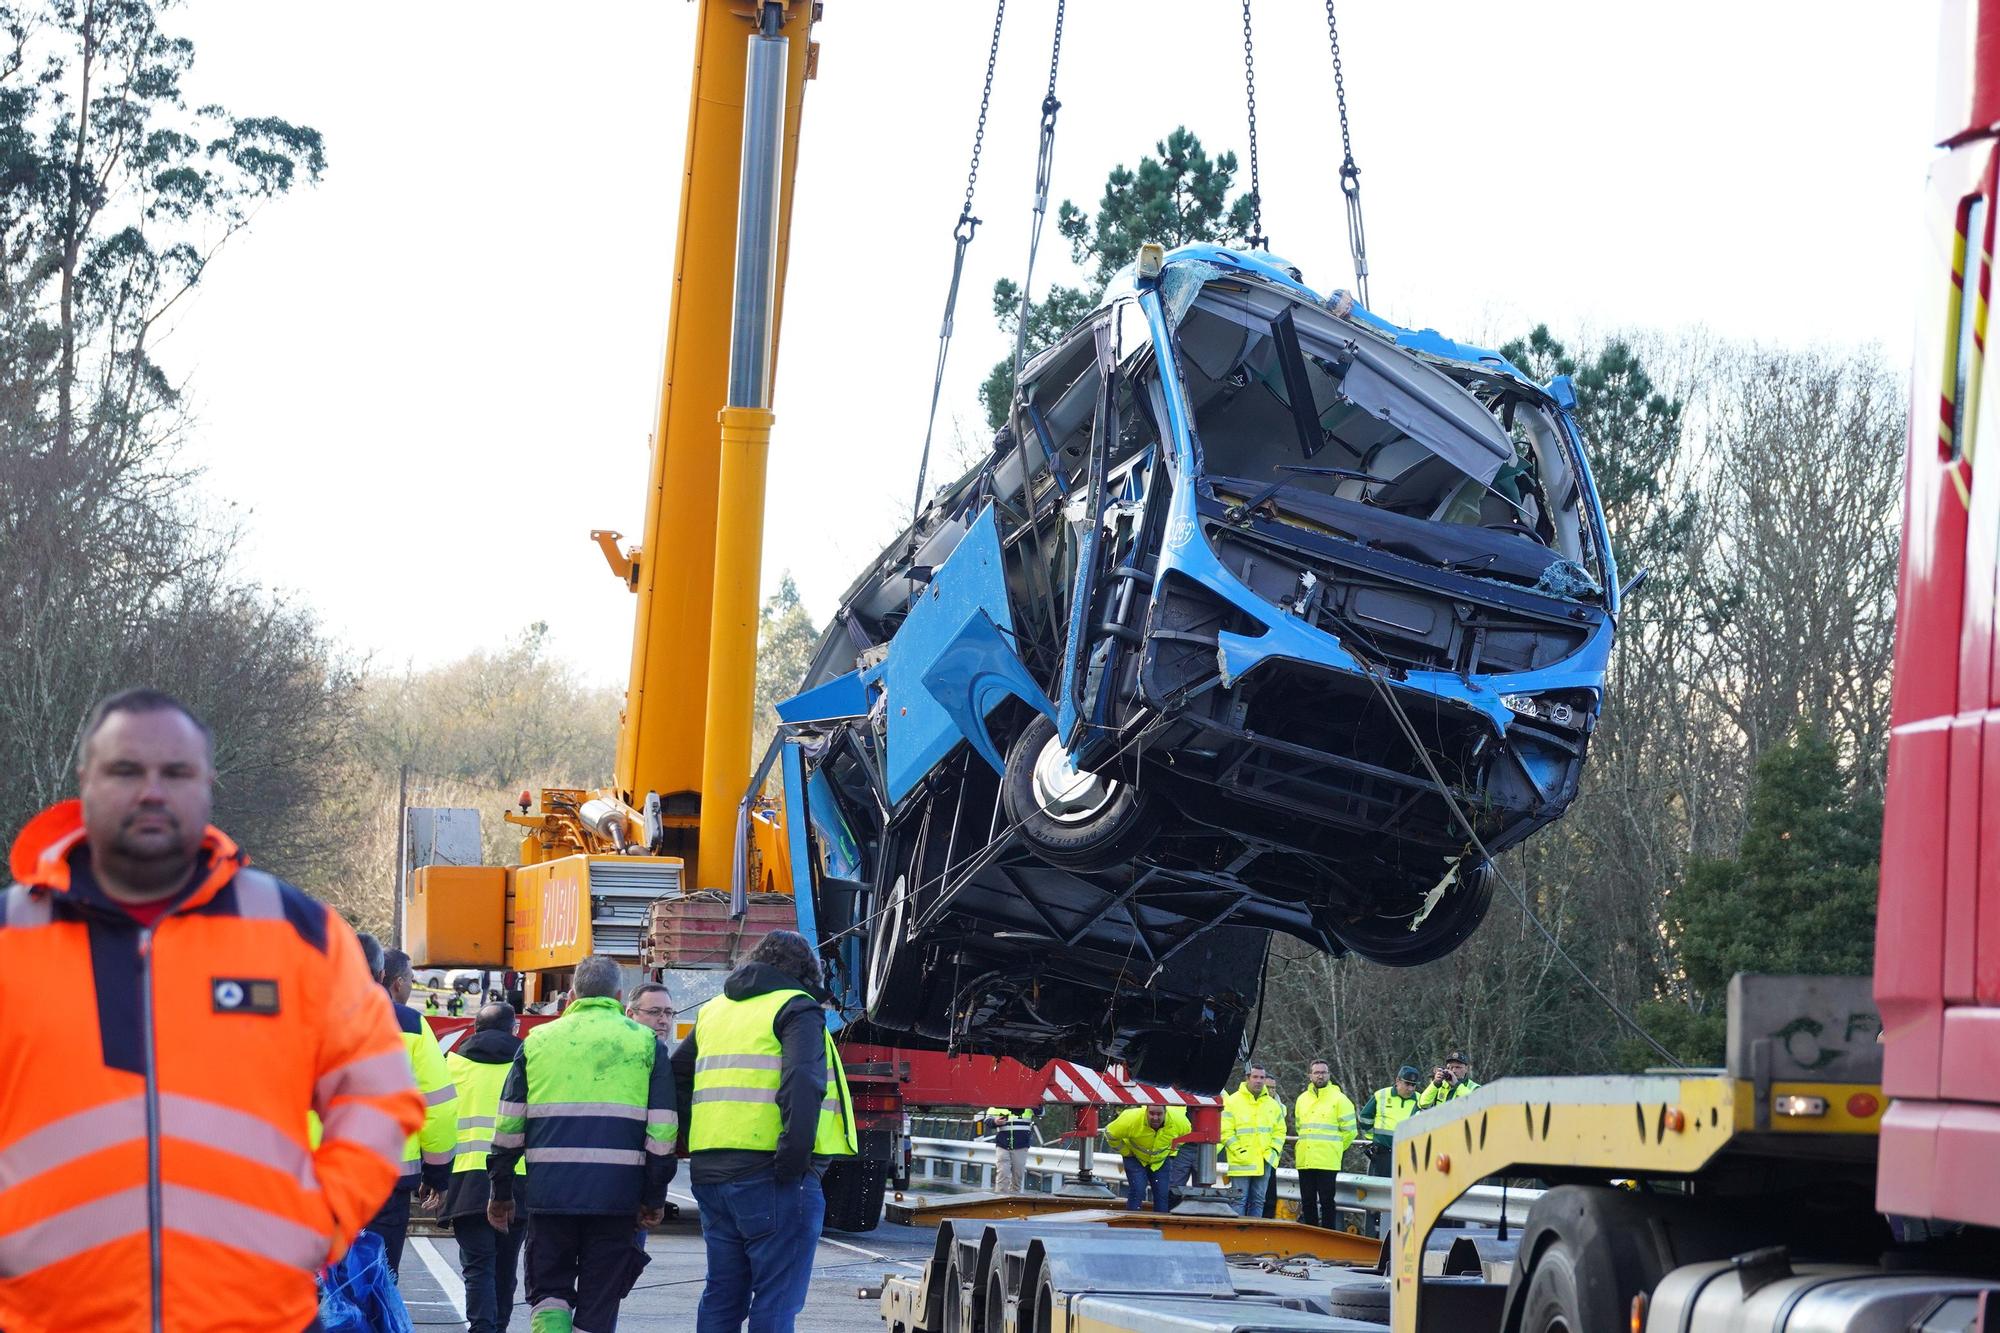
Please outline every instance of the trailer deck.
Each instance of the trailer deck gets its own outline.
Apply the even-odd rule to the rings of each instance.
[[[862,1236],[833,1232],[823,1235],[806,1306],[797,1327],[817,1333],[881,1333],[883,1326],[877,1292],[886,1273],[918,1273],[933,1250],[933,1231],[887,1223]],[[669,1196],[681,1207],[681,1217],[655,1230],[646,1247],[653,1260],[621,1308],[620,1333],[684,1333],[693,1326],[707,1267],[693,1200],[679,1183]],[[448,1234],[434,1237],[412,1236],[401,1268],[401,1289],[415,1326],[424,1333],[466,1329],[457,1247]],[[516,1299],[513,1328],[526,1327],[525,1272]]]

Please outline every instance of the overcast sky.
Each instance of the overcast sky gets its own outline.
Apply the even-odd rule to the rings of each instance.
[[[548,620],[558,650],[597,681],[625,681],[633,601],[587,539],[591,527],[618,527],[636,542],[667,306],[695,11],[685,0],[567,6],[356,0],[336,7],[188,0],[171,20],[197,47],[192,97],[312,124],[327,136],[325,183],[270,206],[216,265],[162,355],[190,380],[207,491],[247,510],[246,571],[316,608],[342,643],[380,665],[435,664]],[[1693,327],[1778,345],[1875,343],[1898,365],[1909,355],[1922,178],[1933,137],[1936,4],[1350,3],[1341,10],[1346,79],[1367,210],[1376,309],[1397,321],[1495,341],[1543,320],[1558,331]],[[818,81],[808,85],[776,406],[763,583],[791,571],[816,619],[887,538],[914,485],[940,310],[992,13],[988,0],[936,5],[826,0]],[[1093,209],[1107,172],[1184,123],[1214,150],[1245,148],[1239,8],[1227,0],[1071,1],[1065,38],[1054,192]],[[1321,291],[1352,285],[1335,170],[1340,157],[1323,11],[1307,0],[1256,0],[1265,230]],[[997,83],[940,437],[981,435],[975,387],[1006,346],[990,320],[990,286],[1024,262],[1036,126],[1055,0],[1011,0]],[[1059,242],[1044,249],[1036,286],[1071,276]]]

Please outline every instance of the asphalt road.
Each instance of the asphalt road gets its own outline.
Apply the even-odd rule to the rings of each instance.
[[[821,1237],[808,1301],[798,1326],[820,1333],[879,1333],[883,1327],[877,1298],[859,1299],[856,1288],[878,1286],[885,1273],[919,1273],[933,1245],[933,1232],[884,1222],[876,1231],[853,1235],[829,1231]],[[692,1198],[678,1189],[671,1196],[681,1207],[681,1219],[656,1231],[647,1244],[652,1261],[620,1310],[619,1333],[683,1333],[692,1327],[705,1273],[704,1251]],[[447,1237],[412,1237],[403,1259],[400,1286],[414,1323],[421,1330],[465,1330],[456,1245]],[[527,1326],[525,1290],[517,1290],[512,1329],[518,1333]]]

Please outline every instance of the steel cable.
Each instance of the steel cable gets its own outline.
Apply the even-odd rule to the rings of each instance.
[[[1502,870],[1495,856],[1489,851],[1438,768],[1404,708],[1378,672],[1378,665],[1363,657],[1355,658],[1422,762],[1426,773],[1487,865],[1489,873],[1496,877],[1515,899],[1525,917],[1573,973],[1621,1022],[1675,1068],[1687,1068],[1684,1062],[1657,1039],[1611,997],[1586,973],[1538,916],[1524,894]]]
[[[912,542],[915,538],[914,519],[923,511],[925,483],[943,377],[954,329],[955,312],[967,250],[981,219],[972,213],[1006,4],[1006,0],[997,0],[996,10],[961,211],[953,230],[955,253],[941,326],[932,392],[913,506]]]
[[[1042,103],[1036,174],[1035,198],[1032,210],[1030,245],[1021,288],[1013,363],[1013,391],[1018,394],[1031,306],[1030,295],[1033,271],[1046,214],[1057,116],[1060,106],[1056,91],[1067,0],[1057,0],[1047,89]]]

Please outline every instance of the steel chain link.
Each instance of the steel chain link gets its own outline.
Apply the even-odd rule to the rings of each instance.
[[[1365,308],[1372,308],[1368,290],[1369,273],[1360,195],[1359,172],[1353,153],[1334,0],[1324,0],[1334,72],[1336,99],[1343,149],[1343,159],[1339,173],[1346,208],[1350,249],[1360,304]]]
[[[1248,153],[1251,181],[1249,197],[1252,217],[1251,230],[1245,241],[1251,249],[1268,249],[1268,241],[1261,228],[1261,193],[1257,109],[1255,86],[1254,55],[1251,8],[1251,0],[1242,0],[1243,43],[1248,129]]]

